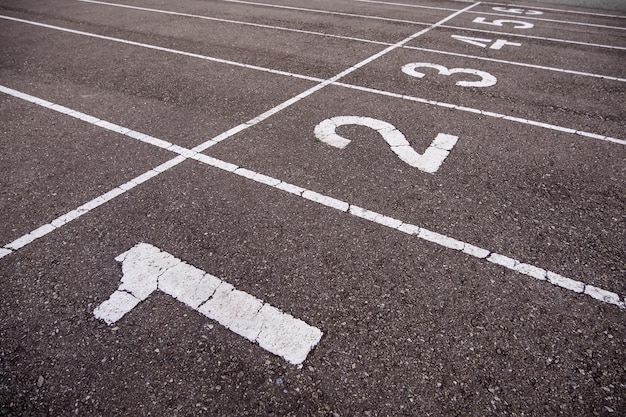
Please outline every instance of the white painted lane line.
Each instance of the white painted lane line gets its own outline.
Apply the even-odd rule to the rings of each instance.
[[[492,58],[471,55],[451,52],[411,46],[404,46],[405,49],[416,50],[444,55],[454,56],[471,59],[504,64],[523,67],[550,71],[568,74],[604,79],[613,81],[626,82],[626,78],[622,78],[585,72],[578,71],[546,66],[532,64],[514,61],[510,61]]]
[[[554,23],[585,26],[621,30],[626,30],[626,27],[614,26],[597,24],[585,22],[572,21],[535,17],[527,15],[523,15],[523,20],[531,20]],[[378,0],[352,0],[350,1],[365,3],[380,4],[392,6],[426,9],[435,9],[439,10],[452,11],[457,9],[445,8],[440,8],[404,3],[380,1]],[[511,17],[511,14],[480,11],[469,11],[470,14],[491,15],[496,16]],[[523,8],[528,9],[537,10],[539,9],[532,6],[526,6]]]
[[[322,79],[267,68],[253,65],[245,64],[233,61],[197,54],[174,49],[117,38],[56,26],[3,15],[0,15],[0,19],[8,20],[59,31],[120,43],[165,52],[172,53],[189,57],[196,58],[218,63],[265,72],[317,82],[322,81]]]
[[[285,27],[254,23],[228,19],[219,18],[203,15],[192,14],[166,10],[134,6],[130,5],[93,0],[76,0],[80,2],[130,9],[169,15],[195,18],[205,20],[260,28],[267,29],[284,31],[309,35],[323,36],[327,37],[361,42],[387,46],[392,44],[387,42],[382,42],[347,36],[329,34],[320,32],[297,29]]]
[[[236,289],[231,285],[218,278],[182,261],[152,245],[141,243],[115,258],[122,266],[123,274],[119,288],[104,302],[94,310],[94,316],[110,325],[116,322],[157,290],[169,295],[209,318],[216,321],[228,329],[294,365],[302,364],[310,352],[319,342],[323,334],[319,329],[278,309],[247,293]]]
[[[409,20],[388,18],[378,16],[364,15],[350,13],[336,12],[324,10],[271,4],[241,0],[220,0],[225,2],[246,4],[250,5],[308,12],[313,13],[325,14],[359,18],[364,19],[376,20],[417,25],[426,26],[428,23]],[[584,42],[562,39],[519,34],[515,33],[502,32],[447,25],[441,25],[442,28],[483,33],[496,34],[502,36],[507,36],[525,38],[561,43],[573,44],[594,47],[622,50],[626,50],[626,47]]]
[[[226,23],[283,31],[312,35],[366,43],[385,46],[389,46],[393,43],[339,35],[290,28],[278,26],[266,25],[226,19],[217,18],[203,15],[191,14],[165,10],[133,6],[124,4],[111,3],[94,0],[76,0],[80,2],[132,9],[170,15],[189,17]],[[584,72],[531,64],[517,62],[456,53],[404,45],[402,48],[417,50],[435,53],[500,63],[531,68],[591,77],[617,81],[626,82],[626,79],[615,77]],[[454,9],[445,9],[448,10],[456,10]]]
[[[491,262],[536,279],[546,280],[554,285],[576,292],[583,293],[604,302],[624,308],[625,304],[623,298],[612,292],[604,290],[516,260],[459,240],[360,207],[283,181],[200,153],[196,153],[191,158],[207,165],[303,198],[349,214],[417,237],[453,250],[457,250],[479,259],[486,259]],[[70,212],[0,248],[0,259],[25,246],[35,240],[81,216],[118,196],[184,161],[187,157],[180,155],[175,158],[123,184]],[[117,294],[115,299],[133,309],[137,302],[123,295]],[[176,146],[165,148],[171,152],[191,153],[195,151]],[[44,100],[34,100],[28,95],[19,92],[20,96],[28,97],[30,102],[43,105],[37,101],[53,104]],[[212,139],[197,147],[205,149],[218,142]],[[146,135],[125,135],[138,141]],[[239,133],[243,129],[238,126],[227,132]],[[2,91],[12,95],[13,90],[2,87]],[[149,143],[155,146],[166,141],[157,140]],[[90,123],[96,124],[100,119],[90,117]],[[65,107],[56,106],[57,112]],[[55,110],[55,105],[45,107]],[[222,134],[222,140],[227,136]]]
[[[523,124],[529,125],[571,134],[622,145],[626,145],[626,140],[612,137],[555,125],[551,124],[493,112],[442,102],[415,97],[403,94],[395,93],[339,82],[335,82],[334,85],[376,94],[407,100],[424,104],[462,111],[464,112],[486,116]]]

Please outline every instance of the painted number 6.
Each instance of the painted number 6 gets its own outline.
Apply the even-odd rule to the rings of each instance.
[[[441,65],[429,63],[411,63],[403,66],[402,70],[404,73],[417,78],[423,78],[426,74],[416,71],[416,68],[432,68],[438,70],[439,74],[447,76],[458,73],[463,74],[468,74],[482,78],[478,81],[457,81],[455,85],[466,87],[489,87],[495,85],[497,81],[496,77],[486,72],[478,70],[465,68],[457,68],[449,69]]]

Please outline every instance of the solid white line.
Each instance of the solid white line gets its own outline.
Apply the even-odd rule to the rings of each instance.
[[[519,14],[496,13],[492,12],[473,11],[469,11],[470,14],[490,15],[510,18],[514,17],[518,20],[531,20],[547,22],[594,27],[621,30],[626,30],[626,27],[613,26],[573,21],[550,19]],[[380,0],[350,0],[355,2],[379,4],[424,9],[432,9],[452,11],[457,9],[444,8],[440,8],[425,6],[403,3],[379,1]],[[531,6],[530,6],[525,6],[524,9],[540,10]]]
[[[550,71],[582,76],[604,79],[613,81],[626,82],[626,78],[622,78],[598,74],[584,72],[559,68],[512,61],[470,55],[431,49],[412,46],[404,46],[404,48],[408,49],[434,53],[438,54],[454,56],[490,62],[500,63],[510,65]]]
[[[140,7],[94,0],[76,0],[81,2],[116,7],[132,9],[169,15],[181,16],[241,25],[283,31],[347,40],[386,46],[393,45],[388,42],[383,42],[360,38],[316,32],[277,26],[265,25],[211,17],[210,16],[181,13],[173,11]],[[456,56],[480,60],[538,69],[604,79],[617,81],[626,82],[626,79],[615,77],[584,72],[518,62],[469,55],[404,45],[403,48],[430,52],[447,55]],[[447,10],[455,10],[453,9],[444,9]]]
[[[514,271],[578,293],[583,293],[603,302],[625,308],[626,304],[624,298],[615,293],[568,278],[552,272],[479,247],[379,213],[365,209],[331,197],[283,181],[200,153],[196,149],[205,149],[219,142],[214,138],[192,149],[188,149],[178,146],[165,147],[169,142],[124,128],[119,132],[119,126],[108,122],[98,124],[101,120],[76,111],[66,112],[64,107],[0,86],[0,91],[8,94],[82,120],[91,119],[87,122],[178,154],[178,156],[90,201],[6,245],[0,249],[0,259],[12,253],[109,201],[121,195],[127,191],[188,159],[188,154],[193,159],[210,166],[300,197],[313,202],[335,209],[380,225],[394,229],[453,250],[460,251],[468,255],[496,264]],[[253,126],[246,124],[242,124],[228,131],[232,135],[244,129],[239,126]]]
[[[164,52],[173,53],[194,58],[250,69],[286,76],[317,82],[322,81],[319,78],[296,74],[283,71],[266,68],[213,57],[163,47],[112,37],[66,28],[8,16],[0,15],[0,19],[8,20],[32,25],[74,34],[131,45]]]
[[[225,2],[238,3],[259,6],[316,13],[352,17],[400,23],[404,23],[418,25],[430,25],[427,23],[400,19],[386,18],[378,16],[363,15],[350,13],[326,11],[327,10],[314,9],[290,6],[277,5],[271,4],[240,0],[221,0]],[[626,47],[583,42],[561,39],[511,33],[486,30],[482,29],[475,29],[464,27],[441,25],[442,28],[484,33],[495,34],[502,36],[507,36],[548,41],[562,43],[572,44],[603,48],[621,50],[626,50]]]
[[[372,88],[353,85],[335,81],[334,85],[340,86],[348,88],[387,96],[440,107],[457,110],[469,113],[482,115],[518,123],[520,123],[576,135],[618,144],[622,145],[626,145],[626,140],[612,137],[555,125],[547,123],[535,121],[518,117],[458,105],[415,97],[408,95],[384,91]]]
[[[392,43],[375,41],[361,38],[329,34],[320,32],[296,29],[285,27],[268,25],[220,18],[203,15],[191,14],[159,9],[134,6],[125,4],[115,3],[93,0],[76,0],[81,2],[130,9],[156,13],[176,16],[196,18],[204,20],[254,27],[298,33],[348,40],[387,46]]]
[[[242,129],[247,128],[249,123],[257,123],[328,85],[332,84],[343,87],[402,99],[477,114],[498,118],[509,121],[532,125],[600,140],[621,144],[626,144],[624,140],[620,139],[537,121],[528,120],[523,118],[462,106],[400,94],[349,84],[336,82],[341,78],[372,61],[397,48],[404,47],[406,43],[432,29],[435,25],[418,32],[410,37],[390,46],[384,50],[327,80],[255,66],[220,59],[161,47],[92,34],[20,19],[8,18],[10,20],[16,20],[22,23],[31,24],[48,28],[97,38],[172,53],[245,68],[312,81],[321,83],[283,103],[252,120],[234,128],[236,132],[225,132],[227,138]],[[206,143],[219,140],[223,134]],[[8,17],[0,15],[0,19]]]
[[[425,33],[432,28],[426,28],[406,39],[390,46],[381,52],[344,71],[336,76],[326,80],[283,71],[278,71],[262,67],[254,66],[186,52],[182,51],[145,44],[78,31],[4,16],[0,15],[0,18],[6,18],[19,22],[72,33],[147,48],[220,63],[301,79],[318,82],[319,84],[278,106],[259,116],[260,120],[256,120],[254,123],[261,121],[288,106],[330,84],[352,89],[359,90],[421,103],[432,105],[498,118],[509,121],[537,126],[568,133],[573,133],[586,137],[621,144],[626,144],[624,140],[607,136],[532,120],[457,105],[400,94],[349,84],[336,82],[336,81],[364,65],[397,48],[402,47],[413,38]],[[244,129],[249,122],[232,129]],[[228,137],[234,133],[225,132]],[[216,141],[222,140],[217,136]]]

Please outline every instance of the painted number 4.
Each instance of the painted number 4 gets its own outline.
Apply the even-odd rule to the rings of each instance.
[[[336,129],[341,126],[348,125],[360,125],[376,130],[390,147],[393,152],[404,162],[413,167],[428,173],[435,173],[440,167],[458,140],[457,136],[439,133],[423,154],[417,153],[411,146],[404,135],[392,125],[384,121],[368,117],[354,116],[339,116],[324,120],[317,125],[314,130],[316,138],[327,144],[340,149],[345,148],[351,141],[337,134]]]

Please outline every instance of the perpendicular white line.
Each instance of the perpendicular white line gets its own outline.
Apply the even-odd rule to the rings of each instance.
[[[241,0],[221,0],[225,2],[246,4],[258,6],[301,11],[313,13],[325,14],[384,21],[417,25],[428,26],[430,23],[409,20],[389,18],[384,17],[340,12],[336,12],[324,10],[299,7],[279,5]],[[494,31],[455,26],[441,25],[442,28],[500,35],[541,40],[562,43],[582,45],[586,46],[622,50],[626,50],[626,47],[622,47],[611,45],[600,44],[553,38]]]
[[[590,23],[586,22],[571,21],[555,19],[550,19],[525,15],[518,17],[524,20],[530,20],[554,23],[568,24],[611,29],[622,30],[626,30],[626,27],[614,26]],[[388,2],[376,0],[351,0],[351,1],[364,3],[381,4],[385,5],[405,7],[427,9],[433,9],[445,11],[452,11],[456,9],[444,8],[394,2]],[[469,11],[468,13],[475,14],[508,17],[512,16],[510,14],[479,11]],[[525,7],[534,10],[537,8],[530,6],[525,6]]]
[[[572,291],[584,293],[598,300],[624,308],[624,300],[615,293],[561,276],[557,274],[516,260],[432,231],[348,203],[283,181],[200,153],[194,153],[193,159],[205,164],[224,171],[234,173],[242,177],[300,197],[305,199],[387,227],[392,228],[453,250],[458,250],[479,259],[483,259],[536,279],[546,280],[553,284]],[[171,152],[181,153],[178,156],[93,199],[77,208],[65,214],[0,248],[0,259],[15,252],[25,246],[121,195],[148,180],[188,159],[184,154],[195,151],[177,146],[166,148]],[[52,108],[51,103],[2,86],[0,91],[39,104],[46,103],[48,108]],[[58,106],[56,111],[61,111],[64,107]],[[216,143],[212,139],[206,142]]]
[[[203,15],[191,14],[177,12],[166,10],[140,7],[94,0],[76,0],[82,2],[117,7],[133,9],[157,13],[195,18],[222,22],[226,23],[243,25],[304,34],[353,41],[378,45],[389,46],[393,43],[325,33],[312,31],[307,31],[285,27],[268,25],[264,25],[234,20],[217,18]],[[470,55],[423,48],[403,44],[402,48],[430,52],[434,53],[500,63],[517,66],[558,72],[624,82],[626,82],[626,79],[616,77],[551,67],[497,59]],[[454,9],[444,9],[447,10],[456,10]]]

